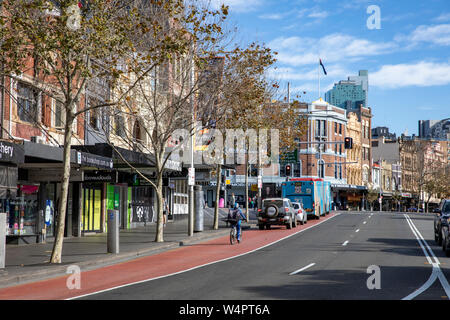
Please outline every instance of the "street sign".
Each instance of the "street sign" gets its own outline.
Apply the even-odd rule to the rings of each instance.
[[[191,167],[189,168],[188,169],[188,185],[192,186],[195,185],[195,168]]]
[[[286,152],[280,153],[280,163],[297,163],[298,161],[298,152],[296,148],[294,151],[290,152]]]
[[[262,189],[262,184],[263,186],[262,180],[262,176],[258,176],[258,189]]]
[[[226,179],[225,183],[226,185],[230,185],[231,184],[231,180],[230,179]]]

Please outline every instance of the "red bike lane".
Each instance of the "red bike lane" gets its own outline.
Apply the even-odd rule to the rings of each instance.
[[[186,271],[239,256],[247,254],[311,228],[338,215],[332,213],[318,220],[311,220],[305,225],[288,230],[284,227],[274,227],[270,230],[259,230],[255,229],[247,230],[243,233],[243,240],[240,244],[230,245],[229,236],[225,236],[196,244],[184,246],[161,253],[136,259],[129,261],[80,273],[80,289],[69,289],[67,285],[68,279],[71,275],[0,289],[0,300],[49,300],[68,299],[91,294],[101,291],[107,291],[117,287],[129,285],[139,282],[144,282]]]

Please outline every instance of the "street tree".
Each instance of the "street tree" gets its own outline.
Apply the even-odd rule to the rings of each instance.
[[[65,113],[63,171],[56,235],[50,262],[61,263],[70,170],[70,154],[74,120],[95,109],[112,107],[124,100],[128,100],[133,89],[150,73],[170,57],[187,52],[192,40],[192,31],[185,28],[172,29],[170,33],[165,32],[169,24],[188,24],[194,28],[204,28],[206,18],[212,15],[226,16],[227,7],[223,7],[215,12],[205,10],[200,12],[194,7],[186,7],[184,1],[178,0],[158,1],[94,0],[84,1],[62,0],[38,0],[34,1],[22,0],[2,1],[1,30],[1,59],[4,74],[12,78],[18,78],[27,73],[32,75],[34,86],[63,105],[63,113]],[[119,88],[114,99],[90,105],[83,105],[82,98],[89,81],[97,79],[105,79],[111,88]],[[170,19],[161,20],[155,16],[145,15],[149,7],[156,11],[165,13]],[[127,83],[123,83],[123,75],[134,74],[133,78]],[[216,29],[216,25],[210,24],[206,32]]]

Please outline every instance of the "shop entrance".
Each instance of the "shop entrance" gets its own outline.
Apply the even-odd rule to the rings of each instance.
[[[83,201],[82,224],[82,232],[101,232],[101,212],[102,190],[101,186],[87,186],[83,188]]]

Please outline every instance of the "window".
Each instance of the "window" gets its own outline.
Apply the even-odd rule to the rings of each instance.
[[[316,136],[326,136],[326,121],[324,120],[316,120]]]
[[[368,182],[368,171],[367,167],[364,167],[363,170],[363,174],[362,179],[363,177],[363,182]]]
[[[58,101],[55,101],[54,108],[54,127],[57,128],[64,128],[65,124],[65,116],[64,107],[62,103]]]
[[[17,113],[20,120],[28,122],[35,122],[37,118],[38,109],[37,104],[38,106],[38,92],[30,86],[20,82],[17,85]]]
[[[334,128],[335,126],[335,134],[339,133],[338,132],[337,127],[337,122],[333,123],[335,124]]]
[[[343,134],[342,133],[342,124],[339,124],[339,135]]]
[[[117,136],[125,138],[126,136],[125,128],[125,124],[123,116],[119,113],[116,113],[114,117],[114,131]]]
[[[318,177],[320,178],[324,178],[324,172],[325,174],[324,170],[325,166],[324,167],[324,162],[323,160],[319,160],[318,163]]]
[[[294,176],[297,177],[301,177],[301,172],[302,170],[301,165],[301,161],[298,161],[300,162],[294,164]]]

